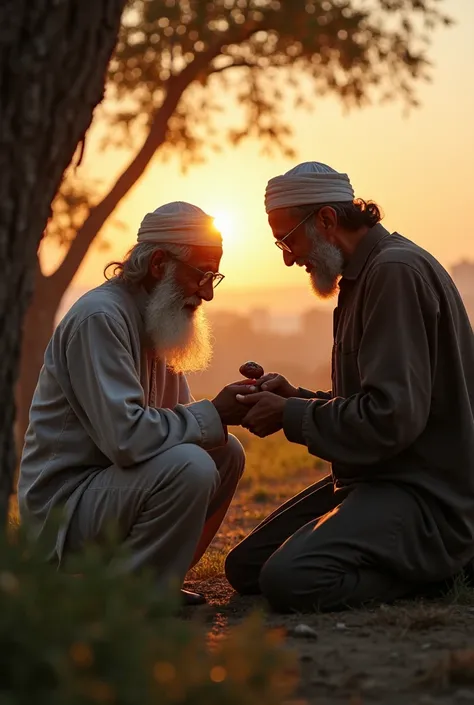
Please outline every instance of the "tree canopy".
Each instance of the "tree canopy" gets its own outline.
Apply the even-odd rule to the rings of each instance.
[[[288,155],[293,154],[291,122],[294,108],[315,106],[320,96],[335,95],[348,110],[379,100],[397,100],[407,107],[417,106],[417,86],[430,75],[429,51],[434,28],[451,23],[443,11],[443,0],[129,0],[123,16],[118,43],[109,65],[106,98],[97,115],[105,134],[104,147],[113,149],[116,145],[129,148],[130,161],[111,184],[92,183],[70,168],[53,203],[53,215],[46,232],[67,246],[67,254],[56,272],[46,277],[37,266],[35,299],[29,314],[36,327],[35,338],[24,343],[29,354],[23,356],[20,404],[20,429],[27,423],[27,410],[59,303],[94,240],[121,201],[139,179],[154,156],[179,155],[184,169],[204,158],[230,140],[235,145],[247,137],[257,138],[263,152],[278,148]],[[233,110],[224,110],[231,103]]]
[[[128,146],[139,158],[125,175],[129,189],[158,148],[163,158],[178,152],[184,168],[205,158],[211,149],[219,149],[227,141],[236,144],[247,137],[257,137],[264,153],[278,147],[288,156],[293,155],[288,107],[312,107],[320,96],[335,94],[347,109],[365,106],[375,101],[399,100],[407,107],[417,107],[417,85],[430,77],[429,47],[432,31],[439,25],[449,25],[451,20],[441,9],[444,0],[239,0],[129,0],[115,53],[109,66],[107,100],[100,117],[109,125],[103,147]],[[77,230],[77,219],[86,221],[84,205],[95,205],[93,191],[73,178],[66,180],[55,204],[55,218],[71,212],[70,235]],[[232,98],[240,108],[231,116],[223,117],[224,109]],[[122,185],[109,205],[114,208],[126,192]],[[52,219],[49,232],[58,232],[57,223]]]

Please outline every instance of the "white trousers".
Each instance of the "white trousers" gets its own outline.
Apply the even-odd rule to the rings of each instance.
[[[229,435],[227,446],[208,452],[196,445],[184,444],[174,447],[147,462],[125,470],[113,465],[101,470],[86,488],[71,518],[64,548],[65,559],[83,549],[88,544],[101,543],[110,525],[114,525],[128,556],[124,569],[135,572],[148,568],[155,570],[159,584],[182,583],[188,570],[200,559],[222,522],[244,469],[245,458],[242,446],[234,436]]]

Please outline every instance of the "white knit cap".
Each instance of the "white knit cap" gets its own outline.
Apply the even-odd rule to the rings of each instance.
[[[198,207],[189,203],[179,201],[166,204],[158,208],[154,212],[146,214],[140,225],[137,238],[137,242],[169,243],[192,246],[222,246],[222,237],[214,222],[214,219]]]
[[[347,174],[337,172],[326,164],[315,162],[305,162],[298,165],[283,175],[271,179],[267,184],[265,196],[265,205],[267,213],[279,208],[284,208],[321,203],[344,202],[350,202],[354,200],[354,192]]]

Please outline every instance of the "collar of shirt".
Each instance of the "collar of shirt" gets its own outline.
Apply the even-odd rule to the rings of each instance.
[[[109,286],[118,287],[124,291],[130,296],[131,296],[141,316],[142,320],[144,320],[146,308],[149,298],[149,293],[140,285],[133,285],[126,283],[119,278],[113,278],[106,284]]]
[[[382,225],[378,224],[370,229],[358,245],[352,256],[343,271],[343,280],[356,280],[359,276],[368,260],[373,250],[379,242],[390,234]]]

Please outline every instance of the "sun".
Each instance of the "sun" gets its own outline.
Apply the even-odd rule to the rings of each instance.
[[[234,233],[234,221],[231,214],[226,211],[215,211],[213,216],[215,225],[222,235],[224,242],[227,241],[228,242],[233,239]]]

